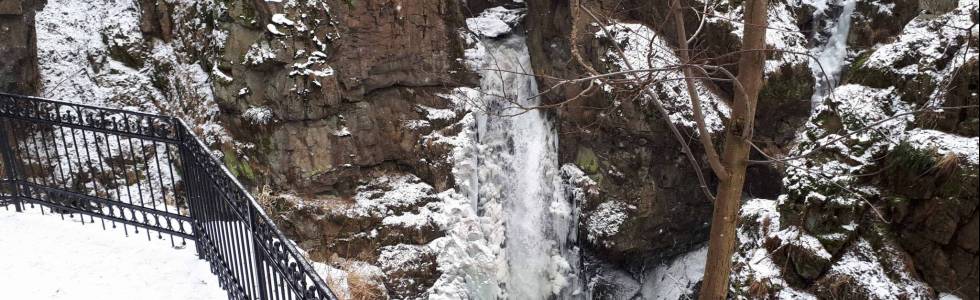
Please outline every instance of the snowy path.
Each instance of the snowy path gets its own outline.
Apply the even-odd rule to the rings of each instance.
[[[22,214],[0,207],[0,293],[4,299],[96,299],[103,300],[128,299],[154,300],[175,299],[227,299],[225,292],[220,288],[216,277],[212,275],[206,262],[197,258],[191,242],[183,249],[172,249],[169,239],[148,241],[142,229],[139,236],[133,236],[133,228],[129,226],[130,238],[125,236],[120,225],[117,229],[103,230],[99,220],[81,225],[77,221],[63,220],[56,215],[43,215],[36,209],[30,209]]]

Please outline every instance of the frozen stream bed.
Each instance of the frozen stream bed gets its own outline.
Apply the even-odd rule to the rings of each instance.
[[[130,225],[128,238],[119,223],[114,230],[108,220],[104,231],[100,222],[80,224],[77,217],[63,220],[57,215],[42,215],[38,209],[28,209],[23,213],[16,213],[12,206],[0,207],[0,299],[98,299],[102,300],[123,299],[228,299],[216,278],[210,271],[207,262],[197,258],[192,241],[182,249],[173,249],[168,236],[162,241],[152,234],[153,240],[148,242],[143,229],[137,236]]]

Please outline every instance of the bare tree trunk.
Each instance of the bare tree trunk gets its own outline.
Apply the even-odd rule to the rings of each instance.
[[[715,202],[709,238],[709,246],[704,278],[699,299],[725,299],[728,293],[732,259],[736,240],[735,232],[749,153],[758,94],[762,86],[765,57],[765,38],[767,22],[767,0],[746,0],[745,5],[745,20],[742,51],[739,59],[737,80],[742,86],[744,92],[735,94],[732,111],[732,118],[727,125],[722,159],[729,176],[720,182]]]

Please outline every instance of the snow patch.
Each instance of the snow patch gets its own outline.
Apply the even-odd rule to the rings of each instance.
[[[0,207],[0,271],[0,288],[5,299],[95,299],[114,300],[133,299],[134,295],[147,300],[185,299],[194,300],[227,299],[227,294],[220,286],[217,277],[210,272],[210,266],[206,261],[198,259],[191,240],[185,247],[173,248],[168,240],[147,241],[144,235],[125,236],[122,227],[103,229],[98,222],[79,224],[79,215],[63,220],[56,214],[42,215],[39,209],[27,209],[22,213]]]
[[[661,300],[674,300],[683,299],[682,297],[693,294],[695,285],[701,281],[703,276],[707,254],[707,245],[692,251],[684,254],[672,260],[665,264],[658,266],[652,271],[645,275],[643,280],[642,299]]]
[[[242,113],[242,117],[246,120],[252,124],[257,125],[265,125],[271,123],[273,117],[273,113],[271,109],[267,107],[251,107]]]
[[[980,151],[978,144],[980,144],[980,138],[976,137],[965,137],[940,131],[916,128],[907,133],[908,141],[911,145],[921,149],[935,149],[941,154],[952,154],[965,159],[972,165],[976,165],[980,164],[980,158],[978,158]]]
[[[611,242],[603,239],[603,238],[612,236],[618,233],[621,225],[627,220],[629,211],[635,209],[635,207],[613,200],[599,204],[595,211],[586,219],[586,226],[589,240],[594,243],[601,241],[607,246],[612,246]]]
[[[498,37],[508,33],[512,30],[512,26],[516,24],[523,16],[524,10],[513,10],[499,6],[484,10],[481,14],[476,17],[466,19],[467,28],[471,31],[482,36],[492,38]]]
[[[288,26],[292,26],[296,23],[292,21],[287,18],[285,14],[280,14],[276,13],[278,14],[273,14],[271,20],[274,24]]]
[[[680,64],[680,60],[666,41],[651,29],[641,24],[617,23],[599,30],[596,34],[596,38],[609,38],[621,45],[626,60],[621,59],[618,54],[610,53],[607,58],[622,70],[641,70],[646,69],[663,71],[653,71],[653,79],[661,81],[650,88],[650,92],[662,95],[660,99],[669,113],[670,120],[675,123],[693,128],[695,124],[692,110],[691,99],[687,91],[686,84],[682,79],[684,74],[675,67]],[[707,129],[711,132],[718,132],[723,130],[724,125],[721,118],[729,114],[729,108],[702,83],[695,81],[695,89],[700,99]],[[626,76],[645,76],[646,72]],[[647,101],[653,101],[645,98],[644,105],[652,105]]]

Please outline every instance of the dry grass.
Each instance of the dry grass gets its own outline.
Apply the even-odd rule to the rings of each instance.
[[[362,300],[385,299],[384,291],[378,286],[378,283],[355,272],[348,272],[348,286],[351,296],[351,300]]]
[[[330,260],[330,265],[341,270],[346,274],[346,278],[327,278],[327,284],[332,291],[345,291],[348,293],[335,293],[339,300],[363,300],[388,299],[386,290],[379,276],[384,276],[379,274],[375,274],[368,269],[364,269],[363,262],[356,261],[345,259],[335,255]]]
[[[959,168],[960,164],[960,158],[956,155],[952,153],[947,153],[936,161],[934,165],[930,171],[934,172],[938,176],[946,176],[951,175]]]
[[[944,113],[940,111],[927,111],[920,114],[916,117],[916,121],[920,127],[933,129],[937,127],[939,123],[944,117]]]
[[[761,281],[754,281],[749,284],[748,295],[753,299],[766,299],[772,292],[771,284],[768,279],[764,279]]]

